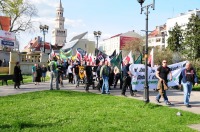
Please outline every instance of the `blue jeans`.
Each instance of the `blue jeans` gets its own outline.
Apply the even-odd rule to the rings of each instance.
[[[109,78],[108,76],[104,76],[103,74],[103,82],[102,89],[102,93],[105,93],[105,89],[107,94],[108,92],[109,94],[109,86],[108,82]]]
[[[59,86],[58,83],[59,79],[58,76],[58,72],[56,71],[51,71],[50,74],[50,90],[53,90],[53,78],[57,79],[56,80],[56,89],[59,90]]]
[[[168,102],[168,98],[166,94],[166,90],[163,90],[164,94],[163,92],[163,97],[166,104]],[[156,97],[157,100],[160,100],[161,96],[159,92],[158,95]]]
[[[182,82],[184,93],[184,103],[185,105],[189,105],[190,93],[191,95],[192,87],[192,82],[188,82],[188,81],[185,83]]]

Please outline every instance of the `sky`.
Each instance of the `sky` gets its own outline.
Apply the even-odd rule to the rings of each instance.
[[[142,35],[146,34],[140,30],[145,30],[146,14],[140,14],[140,4],[135,0],[62,0],[62,5],[64,9],[65,27],[68,31],[67,32],[67,42],[73,37],[84,32],[88,31],[88,40],[96,41],[92,31],[101,31],[102,33],[101,37],[99,41],[110,37],[120,33],[124,33],[128,31],[134,31]],[[44,25],[45,24],[50,27],[49,31],[46,35],[45,41],[51,42],[51,32],[54,28],[54,20],[56,16],[56,7],[58,6],[59,0],[25,0],[34,4],[38,11],[38,15],[33,18],[34,24],[34,31],[29,31],[18,33],[17,36],[20,42],[20,50],[22,50],[26,44],[27,45],[30,40],[38,36],[43,36],[39,29],[40,24]],[[200,9],[200,0],[155,0],[155,10],[149,9],[150,12],[149,17],[149,31],[154,30],[156,26],[165,24],[168,18],[176,17],[181,13],[186,12],[189,10]],[[144,5],[152,4],[153,0],[145,0]]]

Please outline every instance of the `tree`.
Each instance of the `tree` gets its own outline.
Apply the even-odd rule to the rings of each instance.
[[[136,38],[136,39],[126,42],[124,46],[123,45],[122,50],[127,51],[127,55],[131,50],[133,52],[135,56],[138,56],[143,53],[143,46],[144,42],[142,38]]]
[[[31,4],[27,1],[21,0],[3,0],[1,1],[0,2],[0,11],[2,14],[11,18],[11,23],[10,30],[8,31],[12,32],[25,31],[33,28],[32,16],[33,17],[37,15],[37,10],[35,6]]]
[[[171,30],[173,31],[169,31],[169,37],[167,41],[168,45],[168,47],[171,51],[176,52],[180,52],[183,48],[182,49],[183,45],[182,46],[183,42],[183,39],[184,41],[182,30],[180,26],[176,23],[173,29]]]
[[[183,52],[189,60],[194,61],[194,62],[200,58],[200,51],[199,53],[200,49],[200,18],[196,15],[193,14],[191,17],[190,19],[189,17],[189,22],[188,22],[185,34],[184,38],[185,37],[184,47],[185,47],[183,51]]]

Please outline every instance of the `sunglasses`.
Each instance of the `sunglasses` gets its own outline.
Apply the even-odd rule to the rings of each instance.
[[[162,63],[166,63],[168,62],[164,62]]]

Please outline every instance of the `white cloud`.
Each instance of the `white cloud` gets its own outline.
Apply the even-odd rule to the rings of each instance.
[[[79,19],[75,20],[67,18],[65,20],[65,24],[68,26],[79,28],[77,27],[85,27],[86,26],[83,21],[84,20]]]

